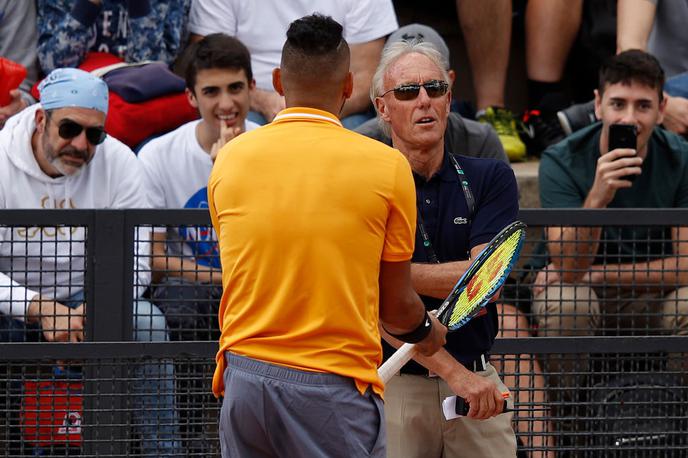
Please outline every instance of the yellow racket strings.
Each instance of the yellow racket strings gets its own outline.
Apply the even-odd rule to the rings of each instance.
[[[513,258],[517,253],[523,230],[518,230],[513,233],[502,243],[495,250],[478,269],[473,276],[466,287],[460,294],[447,324],[450,328],[456,325],[463,319],[472,315],[475,308],[479,306],[488,295],[492,295],[510,266]]]

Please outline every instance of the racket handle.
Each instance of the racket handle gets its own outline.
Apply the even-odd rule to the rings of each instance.
[[[389,382],[394,375],[409,361],[416,355],[416,349],[414,344],[405,343],[378,369],[378,375],[385,384]]]
[[[455,413],[460,416],[467,416],[469,411],[470,407],[469,403],[463,398],[457,395],[456,398]],[[510,408],[507,403],[504,395],[509,393],[503,393],[504,400],[503,405],[502,411],[499,413],[505,413],[514,411],[514,409]]]

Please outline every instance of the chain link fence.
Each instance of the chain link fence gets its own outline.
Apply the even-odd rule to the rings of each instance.
[[[207,212],[200,210],[64,210],[44,211],[11,210],[0,212],[0,271],[5,274],[0,290],[0,456],[219,456],[217,425],[220,403],[209,393],[218,334],[217,313],[221,290],[216,250]],[[682,232],[688,210],[524,210],[519,217],[529,225],[528,240],[520,260],[500,298],[500,332],[490,359],[512,391],[514,424],[522,457],[688,457],[686,358],[687,296],[683,295],[688,263]],[[563,269],[589,251],[593,243],[596,277],[587,269]],[[567,231],[579,231],[576,241],[559,242],[551,236]],[[83,337],[68,330],[79,319],[83,319]],[[43,300],[32,305],[36,291]],[[56,336],[69,342],[48,342]],[[53,335],[44,332],[52,322]]]

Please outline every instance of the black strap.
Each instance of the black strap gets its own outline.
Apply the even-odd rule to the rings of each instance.
[[[475,200],[471,190],[466,176],[463,170],[456,159],[453,154],[448,154],[451,160],[459,177],[459,180],[465,197],[469,212],[469,223],[472,222],[472,219],[475,213]]]
[[[439,264],[440,262],[432,246],[431,240],[423,223],[422,216],[419,208],[418,210],[417,226],[422,238],[423,245],[430,263]]]
[[[464,171],[452,153],[447,153],[458,175],[460,186],[463,192],[468,208],[469,213],[468,218],[468,224],[472,224],[472,219],[475,213],[475,200],[468,181]],[[418,214],[417,221],[417,226],[421,236],[423,245],[428,258],[431,263],[439,264],[440,262],[432,245],[430,237],[424,225],[420,207],[416,209]]]

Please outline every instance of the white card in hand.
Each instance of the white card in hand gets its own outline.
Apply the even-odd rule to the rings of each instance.
[[[455,411],[457,396],[449,396],[443,400],[442,405],[442,409],[446,420],[449,420],[460,417]]]

